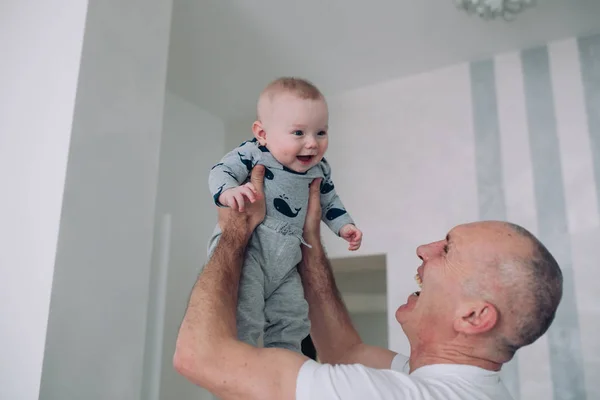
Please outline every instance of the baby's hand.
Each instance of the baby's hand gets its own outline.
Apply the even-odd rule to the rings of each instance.
[[[240,212],[244,212],[245,208],[245,202],[250,200],[250,203],[254,203],[257,197],[257,193],[256,189],[252,183],[249,182],[244,185],[228,189],[223,192],[219,197],[218,201],[223,205]]]
[[[359,249],[361,244],[362,238],[362,233],[355,225],[351,224],[346,224],[340,229],[339,233],[341,237],[350,243],[349,248],[350,251],[354,251]]]

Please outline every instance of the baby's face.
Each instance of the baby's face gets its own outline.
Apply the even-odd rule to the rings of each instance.
[[[284,93],[276,96],[272,102],[269,110],[263,118],[262,123],[265,134],[264,143],[274,157],[282,164],[288,168],[301,173],[305,172],[320,162],[328,148],[328,109],[326,103],[323,99],[314,100],[298,98],[292,94]]]

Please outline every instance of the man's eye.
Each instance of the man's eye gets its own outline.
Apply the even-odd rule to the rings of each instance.
[[[297,136],[301,136],[303,135],[303,131],[299,130],[297,130],[292,133]]]
[[[448,254],[448,246],[447,244],[445,245],[444,246],[443,250],[445,254]]]

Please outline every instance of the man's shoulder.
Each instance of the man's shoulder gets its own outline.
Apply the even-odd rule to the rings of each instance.
[[[355,399],[386,399],[390,398],[399,399],[422,399],[419,395],[419,387],[408,374],[390,369],[378,369],[370,368],[360,364],[337,365],[321,364],[308,360],[302,367],[298,375],[296,395],[296,400]]]
[[[491,399],[506,400],[511,399],[503,385],[498,380],[496,385],[490,380],[481,381],[477,378],[477,374],[472,374],[467,370],[463,371],[457,366],[447,365],[440,368],[421,368],[412,374],[408,374],[408,358],[400,355],[395,357],[390,369],[374,369],[359,364],[345,365],[335,365],[319,364],[313,361],[306,362],[302,367],[298,376],[297,385],[297,400],[320,399],[385,399],[440,400],[444,399],[453,400],[458,400],[466,397],[477,398],[486,396]]]
[[[402,354],[396,354],[392,360],[391,369],[396,371],[401,372],[408,374],[409,374],[410,370],[409,361],[409,357],[406,356]]]

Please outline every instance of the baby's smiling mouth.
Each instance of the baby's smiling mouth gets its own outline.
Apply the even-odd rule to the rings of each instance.
[[[312,155],[300,155],[296,157],[302,162],[310,162],[314,156]]]

